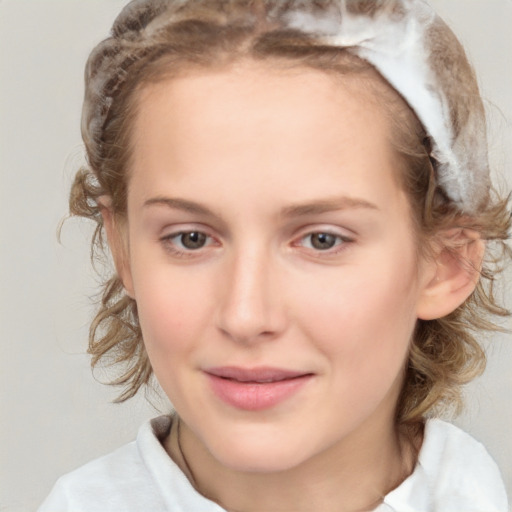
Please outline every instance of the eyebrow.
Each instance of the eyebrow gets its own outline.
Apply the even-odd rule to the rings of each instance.
[[[193,201],[177,198],[157,196],[149,199],[144,202],[144,207],[148,207],[154,205],[160,205],[194,214],[203,215],[201,216],[220,217],[211,210],[205,206]]]
[[[281,217],[297,217],[311,215],[316,215],[333,211],[352,209],[365,209],[376,210],[380,209],[374,204],[364,199],[342,196],[340,197],[328,198],[287,206],[281,212]],[[196,202],[180,198],[175,198],[160,196],[148,199],[144,203],[144,207],[148,207],[154,205],[160,205],[198,215],[206,216],[221,219],[220,215],[215,214],[212,210],[205,206]]]
[[[288,206],[283,209],[282,214],[285,217],[297,217],[309,215],[316,215],[333,211],[352,209],[361,209],[380,210],[375,204],[363,199],[346,196],[340,196],[326,199]]]

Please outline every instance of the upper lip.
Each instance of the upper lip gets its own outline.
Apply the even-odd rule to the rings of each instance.
[[[214,367],[206,369],[205,373],[218,377],[243,382],[248,382],[267,383],[280,381],[311,375],[311,372],[307,372],[271,367],[267,367],[245,368],[233,366],[228,366],[224,367]]]

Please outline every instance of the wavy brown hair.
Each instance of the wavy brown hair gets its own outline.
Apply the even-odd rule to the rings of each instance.
[[[160,0],[139,0],[128,5],[115,22],[111,36],[96,47],[88,60],[82,130],[89,165],[76,173],[70,196],[70,214],[89,218],[97,224],[92,242],[93,256],[104,257],[104,240],[99,198],[108,196],[117,219],[125,219],[131,153],[130,132],[136,115],[139,93],[145,86],[186,72],[192,68],[222,68],[242,59],[265,60],[282,67],[305,67],[322,70],[339,77],[357,76],[363,87],[386,112],[391,126],[390,140],[400,157],[400,182],[408,195],[420,251],[427,252],[434,239],[456,255],[456,248],[440,235],[449,228],[476,230],[488,244],[476,291],[458,308],[446,317],[430,321],[418,321],[412,341],[402,390],[397,409],[398,424],[417,425],[438,406],[459,406],[461,386],[483,371],[486,357],[475,337],[483,331],[497,330],[492,318],[508,315],[495,298],[495,280],[511,256],[506,242],[510,228],[510,216],[506,200],[491,192],[477,212],[469,215],[448,198],[439,185],[429,137],[417,117],[398,93],[382,79],[375,69],[346,48],[335,47],[318,38],[280,24],[277,16],[269,23],[265,14],[278,8],[284,11],[298,2],[194,0],[179,2]],[[115,273],[103,284],[103,295],[90,329],[89,346],[93,367],[103,363],[120,369],[111,383],[124,388],[117,401],[129,399],[150,380],[152,373],[138,321],[136,302],[126,295],[119,277]],[[444,40],[465,80],[473,81],[476,97],[471,99],[483,110],[474,74],[459,43],[445,24],[437,27],[439,37]],[[464,99],[454,97],[452,103],[451,122],[461,126],[465,121]],[[370,3],[353,1],[346,4],[364,10]],[[386,5],[399,9],[400,2],[390,1]],[[312,2],[319,10],[321,3]]]

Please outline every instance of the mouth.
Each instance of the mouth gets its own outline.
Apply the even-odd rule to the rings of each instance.
[[[231,367],[222,367],[208,368],[204,372],[208,379],[210,387],[214,394],[224,402],[232,407],[248,411],[256,411],[273,408],[290,399],[304,387],[314,377],[313,373],[270,367],[245,368]]]
[[[220,368],[211,368],[205,371],[211,375],[220,378],[237,381],[243,383],[269,383],[298,378],[302,377],[306,375],[311,375],[311,373],[307,373],[283,369],[267,367],[256,368],[248,369],[236,367],[222,367]]]

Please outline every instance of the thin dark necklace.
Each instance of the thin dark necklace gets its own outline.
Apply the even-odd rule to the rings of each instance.
[[[196,480],[194,476],[193,472],[183,451],[181,443],[181,421],[178,415],[177,420],[177,446],[179,453],[189,477],[195,489],[199,491]]]
[[[196,480],[193,472],[183,451],[181,441],[181,421],[178,415],[177,418],[177,428],[176,426],[177,434],[177,445],[178,451],[185,467],[185,469],[188,474],[189,480],[192,484],[196,491],[198,492],[208,499],[217,503],[221,506],[223,506],[222,504],[214,500],[214,498],[200,490]],[[237,512],[235,511],[230,509],[230,512]]]

